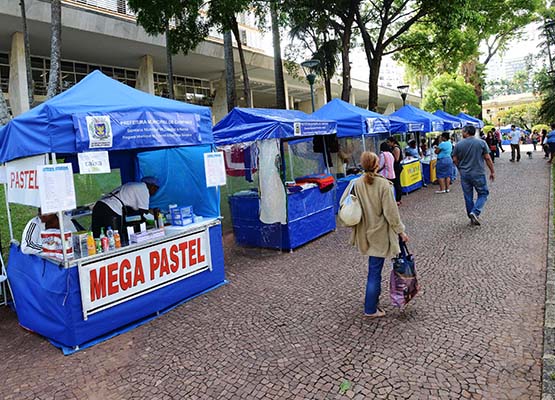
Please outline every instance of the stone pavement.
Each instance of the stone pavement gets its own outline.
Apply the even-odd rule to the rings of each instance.
[[[20,328],[13,313],[0,306],[0,352],[2,360],[0,399],[17,399],[427,399],[541,399],[541,372],[548,220],[549,170],[539,151],[531,161],[526,157],[519,163],[509,163],[507,153],[496,163],[497,181],[492,185],[481,228],[469,225],[458,180],[449,194],[434,195],[435,186],[420,190],[404,198],[401,212],[411,238],[410,248],[415,254],[423,291],[403,313],[388,305],[388,267],[384,271],[382,301],[388,314],[381,320],[364,319],[362,306],[366,275],[366,260],[347,244],[348,229],[342,228],[291,253],[226,246],[226,262],[228,285],[187,303],[141,327],[86,350],[67,357],[43,339]]]

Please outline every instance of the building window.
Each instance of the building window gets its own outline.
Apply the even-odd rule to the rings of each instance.
[[[247,34],[246,30],[240,29],[240,36],[241,44],[245,46],[248,46],[247,39]]]
[[[0,90],[1,90],[6,93],[8,92],[9,80],[9,58],[7,53],[0,53]]]
[[[199,79],[176,75],[174,75],[174,95],[176,100],[182,101],[193,104],[211,106],[213,101],[210,88],[210,82],[207,80]],[[154,78],[155,94],[162,97],[169,97],[169,92],[167,78],[167,74],[155,73]]]

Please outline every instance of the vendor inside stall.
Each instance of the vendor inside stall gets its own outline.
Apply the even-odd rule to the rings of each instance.
[[[37,215],[28,222],[23,230],[21,242],[21,251],[25,254],[39,254],[42,250],[42,244],[41,233],[49,229],[60,229],[59,219],[57,214],[54,213],[42,214],[40,207],[38,209]],[[63,223],[65,232],[75,232],[76,230],[72,220],[63,213]]]
[[[104,196],[94,205],[92,212],[92,230],[95,237],[99,236],[102,228],[112,227],[113,229],[123,233],[123,228],[126,224],[126,219],[133,215],[140,216],[145,213],[148,213],[150,196],[154,195],[158,191],[160,184],[157,178],[153,176],[148,176],[141,179],[141,182],[129,182],[123,185]]]

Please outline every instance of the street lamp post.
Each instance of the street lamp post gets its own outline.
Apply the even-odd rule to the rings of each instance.
[[[313,86],[315,82],[316,77],[315,72],[320,65],[320,61],[316,59],[312,59],[303,62],[300,64],[302,68],[306,78],[310,86],[311,100],[312,108],[312,112],[315,112],[314,95]]]
[[[443,94],[438,97],[441,99],[442,103],[443,111],[446,112],[446,105],[448,97],[446,94]]]
[[[397,86],[397,88],[401,96],[403,103],[403,107],[405,106],[406,102],[406,100],[409,88],[409,85],[403,84],[405,85],[401,85]]]

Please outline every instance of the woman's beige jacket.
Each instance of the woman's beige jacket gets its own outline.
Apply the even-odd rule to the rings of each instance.
[[[388,258],[392,258],[398,255],[400,251],[398,235],[406,230],[401,220],[398,209],[393,193],[391,182],[380,176],[376,176],[372,185],[367,184],[363,178],[356,179],[354,183],[354,193],[359,200],[362,210],[362,217],[360,223],[353,227],[351,236],[350,243],[358,248],[363,255]],[[348,193],[346,189],[339,203],[341,204]]]

